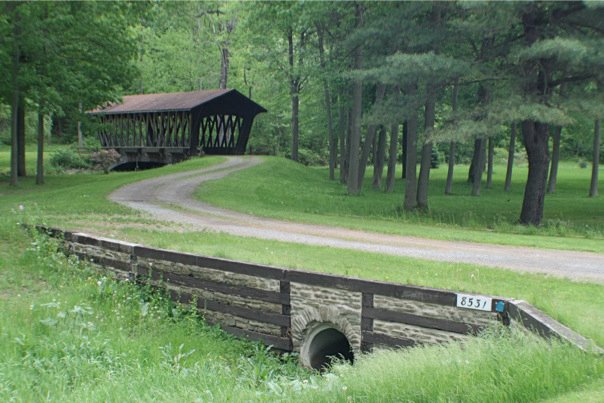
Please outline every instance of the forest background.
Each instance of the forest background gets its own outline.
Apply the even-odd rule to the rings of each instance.
[[[344,182],[350,195],[361,193],[367,165],[373,164],[373,188],[393,192],[396,174],[405,178],[404,210],[427,210],[430,169],[447,160],[449,173],[444,192],[454,193],[452,180],[455,163],[469,163],[468,181],[472,183],[472,194],[478,196],[482,186],[492,187],[492,165],[498,160],[507,162],[507,176],[511,178],[514,160],[529,163],[520,223],[540,225],[543,215],[545,194],[555,192],[558,160],[571,159],[587,168],[591,161],[592,173],[589,196],[598,196],[598,164],[602,158],[600,132],[604,62],[604,7],[598,2],[482,3],[444,2],[136,2],[6,3],[1,4],[0,27],[0,96],[0,147],[11,147],[11,184],[26,174],[25,149],[29,143],[77,143],[81,146],[95,146],[94,123],[87,120],[85,111],[128,94],[235,88],[270,110],[256,120],[249,147],[250,153],[282,155],[306,164],[328,164],[330,178]],[[41,162],[36,169],[40,183],[44,182]],[[396,161],[402,162],[403,172],[395,173]]]

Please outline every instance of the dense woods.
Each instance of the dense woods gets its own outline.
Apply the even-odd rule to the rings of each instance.
[[[402,175],[406,186],[400,202],[406,210],[429,210],[430,170],[442,163],[450,175],[443,193],[456,193],[451,178],[456,163],[468,162],[473,195],[479,196],[483,186],[492,187],[492,169],[495,157],[507,160],[506,190],[513,171],[514,156],[524,156],[530,166],[519,222],[538,226],[542,220],[546,193],[555,191],[557,165],[560,158],[580,158],[592,164],[592,180],[584,192],[594,197],[598,195],[598,164],[603,157],[600,125],[604,101],[604,7],[601,3],[563,2],[468,3],[452,2],[147,2],[0,3],[0,119],[1,141],[12,147],[11,184],[26,174],[24,152],[26,143],[38,141],[41,161],[45,136],[64,143],[78,140],[78,121],[84,125],[79,143],[94,144],[94,131],[82,112],[123,95],[233,87],[270,110],[257,120],[249,146],[251,153],[283,155],[305,164],[329,164],[329,178],[344,182],[351,196],[362,192],[367,165],[373,166],[372,188],[395,192],[394,179]],[[43,180],[40,163],[37,170],[40,184]],[[396,162],[402,163],[403,172],[396,172]]]

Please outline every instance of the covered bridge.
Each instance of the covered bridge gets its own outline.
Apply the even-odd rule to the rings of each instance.
[[[120,153],[121,159],[120,163],[141,162],[166,164],[180,161],[194,155],[207,154],[221,154],[226,155],[241,154],[245,152],[254,118],[258,114],[267,110],[234,89],[219,89],[188,92],[150,94],[123,96],[123,103],[113,104],[89,112],[90,115],[98,117],[100,122],[98,133],[102,148],[114,149]]]

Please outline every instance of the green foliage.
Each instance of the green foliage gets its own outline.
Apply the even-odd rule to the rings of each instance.
[[[442,158],[438,150],[438,148],[434,147],[432,148],[431,157],[431,163],[430,165],[432,169],[436,169],[440,167],[440,162]]]
[[[50,159],[51,165],[58,169],[86,169],[90,167],[90,161],[82,157],[75,149],[71,148],[61,148],[53,153]]]
[[[299,148],[299,162],[304,165],[309,166],[322,166],[326,165],[325,159],[320,155],[314,151],[304,148]]]

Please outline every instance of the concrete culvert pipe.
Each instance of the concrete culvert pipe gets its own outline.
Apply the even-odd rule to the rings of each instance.
[[[302,364],[307,367],[319,370],[328,368],[334,358],[348,361],[353,364],[354,359],[354,355],[350,344],[345,335],[330,324],[320,324],[312,329],[306,337],[301,347],[300,356]]]

